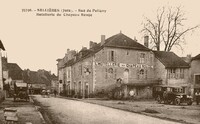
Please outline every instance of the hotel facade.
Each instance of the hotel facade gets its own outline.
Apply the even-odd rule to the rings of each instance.
[[[154,51],[150,50],[148,47],[148,36],[144,36],[144,45],[138,43],[136,39],[132,39],[122,33],[120,33],[106,39],[104,35],[101,36],[101,42],[97,43],[90,41],[90,48],[88,49],[84,47],[78,52],[76,52],[73,50],[68,50],[63,59],[58,59],[58,63],[57,65],[58,69],[58,73],[59,83],[60,88],[59,92],[69,96],[85,98],[100,94],[105,94],[115,89],[118,89],[116,93],[111,95],[121,96],[119,97],[123,98],[130,98],[129,92],[133,90],[135,94],[135,98],[152,98],[152,92],[153,86],[165,83],[165,80],[162,80],[162,77],[155,76],[155,69],[158,68],[156,64],[156,59]]]

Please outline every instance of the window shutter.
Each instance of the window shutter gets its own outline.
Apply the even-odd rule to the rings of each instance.
[[[138,51],[137,54],[137,63],[140,63],[140,55]]]
[[[114,76],[115,74],[114,78],[117,79],[117,69],[115,67],[115,69]]]
[[[108,77],[108,70],[109,69],[105,68],[105,79],[109,78]]]
[[[139,69],[137,69],[136,74],[136,78],[139,79],[139,74],[140,76],[139,72]]]
[[[117,54],[115,50],[114,52],[114,62],[118,61],[117,60]]]
[[[147,78],[148,70],[146,68],[145,73],[145,77],[147,80],[148,76]]]
[[[108,50],[107,55],[108,62],[109,61],[111,61],[111,51]]]
[[[145,62],[147,65],[149,58],[149,56],[146,52],[145,57]]]

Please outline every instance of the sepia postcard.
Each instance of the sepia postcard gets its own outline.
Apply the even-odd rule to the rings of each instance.
[[[16,123],[17,124],[131,124],[200,124],[200,66],[200,18],[199,13],[200,9],[198,0],[189,1],[187,0],[127,0],[125,1],[119,0],[29,0],[5,1],[1,0],[0,5],[0,124]]]

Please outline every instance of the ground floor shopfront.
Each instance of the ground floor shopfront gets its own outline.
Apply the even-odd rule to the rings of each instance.
[[[157,80],[147,80],[143,81],[137,81],[119,85],[120,84],[115,85],[115,89],[114,87],[112,91],[111,89],[111,93],[110,96],[115,99],[149,99],[153,98],[153,87],[154,85],[158,85],[159,83],[159,81]]]
[[[83,82],[79,81],[78,83],[74,82],[72,86],[68,85],[65,87],[64,88],[65,95],[71,97],[81,98],[98,97],[107,97],[115,99],[148,99],[153,98],[152,94],[153,86],[159,84],[159,81],[157,80],[149,80],[137,81],[124,84],[117,80],[116,82],[109,85],[104,86],[100,87],[98,86],[91,90],[93,83]],[[129,93],[134,91],[134,95],[133,96]]]

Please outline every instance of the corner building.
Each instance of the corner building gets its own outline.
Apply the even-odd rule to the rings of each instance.
[[[71,94],[80,97],[89,97],[94,94],[98,94],[105,93],[116,87],[120,87],[117,93],[119,93],[116,95],[125,98],[130,98],[129,93],[131,89],[135,92],[136,98],[152,98],[152,86],[160,82],[154,78],[154,54],[148,47],[148,37],[145,37],[144,41],[146,46],[144,46],[138,43],[137,40],[134,40],[121,33],[119,33],[107,39],[106,40],[104,35],[101,36],[101,42],[99,43],[90,42],[90,49],[84,48],[74,56],[73,63],[69,64],[66,64],[66,67],[71,67],[71,82],[70,86]]]

